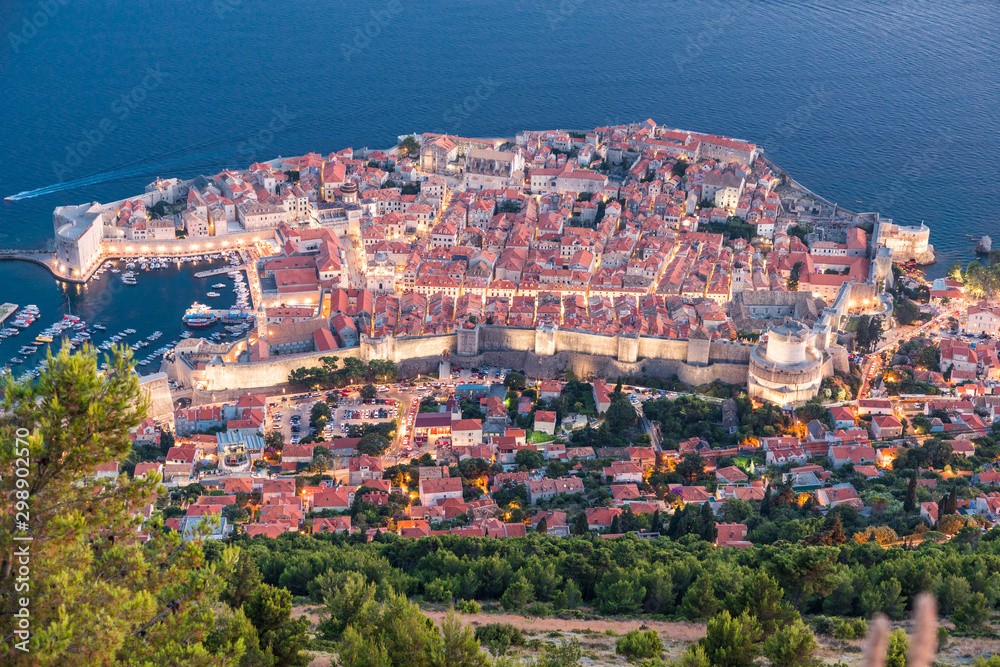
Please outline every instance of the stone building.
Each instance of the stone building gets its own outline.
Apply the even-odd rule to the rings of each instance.
[[[800,322],[791,320],[783,324],[771,327],[767,333],[767,341],[756,345],[751,352],[748,377],[748,392],[751,397],[767,400],[783,406],[806,401],[817,394],[824,375],[824,351],[815,347],[817,335]]]

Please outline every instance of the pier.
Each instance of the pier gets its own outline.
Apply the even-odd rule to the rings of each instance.
[[[247,264],[243,264],[236,266],[230,266],[198,272],[194,274],[196,278],[204,278],[218,275],[227,274],[234,271],[244,271],[248,269]]]
[[[3,303],[0,307],[0,325],[2,325],[10,316],[16,312],[19,306],[17,304],[9,303]]]
[[[29,250],[10,248],[2,248],[0,251],[0,260],[7,260],[26,261],[34,263],[44,267],[52,272],[55,277],[61,279],[76,282],[85,282],[78,279],[74,280],[71,276],[61,274],[57,271],[56,252],[51,250]]]

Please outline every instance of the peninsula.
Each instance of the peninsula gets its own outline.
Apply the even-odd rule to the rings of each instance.
[[[992,580],[978,568],[1000,533],[997,457],[1000,310],[985,299],[1000,290],[997,270],[973,264],[928,284],[917,265],[934,259],[927,226],[901,227],[875,213],[854,213],[803,188],[748,141],[674,129],[647,122],[483,139],[434,134],[405,135],[389,150],[308,153],[185,181],[157,179],[137,198],[56,208],[53,272],[70,280],[136,281],[134,273],[176,261],[227,260],[193,275],[214,291],[233,287],[237,303],[226,310],[193,303],[183,317],[183,340],[157,351],[158,373],[134,379],[128,358],[110,354],[111,375],[99,373],[88,324],[69,314],[37,339],[48,344],[65,331],[96,378],[128,391],[118,403],[149,405],[108,453],[78,474],[95,486],[164,485],[127,516],[143,521],[143,538],[240,543],[246,555],[206,548],[229,582],[266,575],[265,591],[315,603],[303,611],[329,614],[315,625],[313,649],[350,655],[355,627],[341,618],[346,610],[417,604],[379,599],[375,584],[416,597],[430,616],[452,604],[464,613],[497,612],[468,641],[508,649],[528,622],[515,614],[558,615],[589,628],[598,614],[624,632],[614,654],[663,653],[646,615],[708,623],[703,638],[664,622],[654,628],[679,634],[686,664],[710,664],[701,647],[743,642],[748,665],[759,652],[782,666],[785,644],[809,658],[820,648],[840,656],[843,641],[866,632],[854,617],[882,613],[900,619],[924,589],[936,591],[956,633],[970,635],[990,627]],[[18,330],[33,327],[38,309],[5,305]],[[36,372],[48,378],[71,360],[66,350]],[[137,331],[128,328],[100,344],[108,350]],[[575,635],[558,650],[577,651]],[[774,624],[765,640],[759,618]]]
[[[752,142],[672,129],[651,121],[576,131],[523,132],[511,138],[478,139],[428,133],[401,137],[398,146],[382,151],[343,150],[274,160],[187,181],[158,179],[140,196],[117,203],[58,207],[54,213],[56,253],[51,262],[54,273],[85,282],[109,259],[177,258],[203,252],[239,251],[247,263],[251,299],[239,317],[256,319],[251,330],[236,342],[194,337],[180,343],[160,368],[176,386],[207,393],[281,385],[290,372],[338,349],[339,356],[398,362],[407,373],[428,372],[445,356],[522,368],[541,378],[570,370],[579,376],[651,373],[698,385],[716,381],[747,385],[752,396],[786,405],[810,399],[826,378],[849,373],[850,322],[859,316],[886,317],[892,312],[893,263],[930,260],[929,228],[897,226],[877,213],[852,213],[798,186]],[[759,336],[775,329],[765,344]]]

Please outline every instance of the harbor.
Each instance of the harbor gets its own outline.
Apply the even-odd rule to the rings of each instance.
[[[157,372],[163,357],[181,340],[194,332],[181,321],[185,311],[193,302],[205,302],[209,291],[216,290],[221,296],[211,299],[212,311],[220,325],[202,334],[217,341],[238,336],[252,313],[250,291],[241,269],[246,265],[243,257],[231,251],[167,259],[136,257],[104,261],[84,284],[58,282],[56,293],[39,289],[25,293],[25,299],[35,301],[38,305],[20,307],[15,304],[0,305],[0,373],[26,378],[36,377],[44,367],[48,351],[57,352],[64,344],[78,350],[85,342],[94,345],[103,356],[115,345],[127,345],[132,351],[139,374]],[[215,278],[199,278],[196,274],[210,270]],[[239,319],[228,319],[231,312],[240,314]]]

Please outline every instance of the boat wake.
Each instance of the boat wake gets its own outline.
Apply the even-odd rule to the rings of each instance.
[[[5,197],[6,201],[19,201],[38,197],[62,191],[75,189],[112,181],[135,177],[168,168],[181,166],[197,160],[224,157],[223,154],[217,155],[201,155],[143,166],[124,168],[98,173],[77,179],[66,181],[19,193]]]
[[[246,135],[237,135],[215,139],[157,155],[140,159],[113,169],[96,172],[87,176],[19,193],[5,197],[6,201],[19,201],[38,197],[62,191],[85,187],[105,182],[137,177],[168,168],[186,165],[199,160],[213,160],[208,164],[195,166],[198,168],[217,169],[218,161],[223,158],[229,158],[236,152],[231,150],[208,154],[190,155],[163,162],[164,158],[184,154],[194,150],[202,150],[249,140],[255,137],[257,133]],[[305,122],[297,122],[285,131],[300,131],[317,126],[326,126],[364,115],[364,110],[346,114],[339,113]],[[406,104],[420,103],[431,96],[424,95],[390,107],[387,111],[393,111],[402,107]],[[291,118],[297,118],[298,114],[292,113]],[[238,149],[242,153],[245,147]]]

